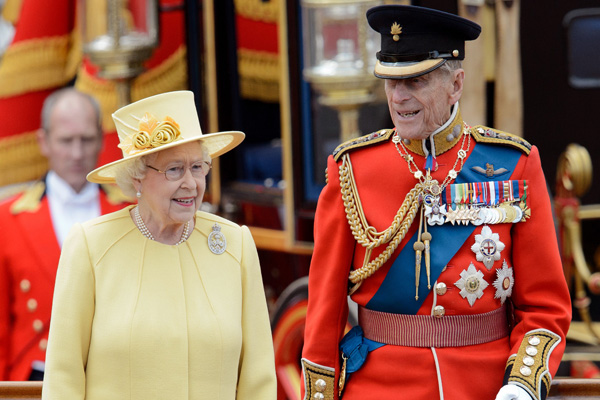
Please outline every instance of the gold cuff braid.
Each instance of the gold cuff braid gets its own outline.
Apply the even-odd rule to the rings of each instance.
[[[316,400],[314,399],[330,400],[334,400],[335,380],[335,372],[334,368],[318,365],[304,358],[301,359],[304,378],[305,390],[305,395],[304,400]]]
[[[521,344],[516,357],[512,356],[507,365],[507,369],[511,370],[507,381],[516,383],[529,392],[531,396],[538,400],[544,399],[549,390],[552,378],[549,371],[549,358],[554,348],[560,343],[561,339],[558,335],[550,331],[543,329],[538,329],[528,332],[525,336]]]

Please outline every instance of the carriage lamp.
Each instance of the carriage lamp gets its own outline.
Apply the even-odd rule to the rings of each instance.
[[[102,78],[116,81],[120,107],[131,103],[130,86],[131,80],[144,71],[143,62],[150,58],[154,49],[158,44],[158,9],[157,0],[78,0],[79,21],[82,35],[83,51],[99,69],[98,76]]]
[[[365,15],[368,9],[382,3],[382,1],[364,0],[301,0],[302,14],[303,52],[304,60],[303,77],[320,95],[317,101],[322,105],[332,107],[338,111],[342,141],[359,136],[358,119],[360,106],[374,101],[373,90],[378,81],[373,74],[376,59],[375,55],[379,41],[377,33],[369,28]]]

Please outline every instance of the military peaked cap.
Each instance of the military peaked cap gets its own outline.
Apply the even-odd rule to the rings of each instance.
[[[375,68],[375,75],[380,78],[402,79],[419,76],[435,70],[448,60],[460,60],[464,59],[465,40],[474,40],[480,35],[481,28],[478,24],[456,15],[423,7],[396,5],[383,5],[369,9],[366,15],[370,26],[381,35],[381,49],[377,54],[377,60]]]

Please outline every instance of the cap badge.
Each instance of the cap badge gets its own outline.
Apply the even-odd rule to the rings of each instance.
[[[212,231],[208,237],[208,245],[211,252],[217,255],[224,253],[227,246],[227,242],[225,236],[221,232],[221,227],[216,223],[212,226]]]
[[[159,147],[165,144],[171,143],[179,138],[181,134],[179,125],[172,118],[168,116],[162,121],[158,121],[158,119],[150,113],[146,112],[139,122],[137,131],[128,137],[123,139],[118,146],[129,155],[133,155],[148,149]]]
[[[396,22],[395,21],[391,27],[391,31],[390,32],[393,36],[393,40],[395,41],[399,41],[400,37],[399,36],[402,32],[402,27]]]

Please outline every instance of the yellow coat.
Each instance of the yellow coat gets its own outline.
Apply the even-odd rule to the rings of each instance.
[[[244,399],[275,400],[276,388],[272,340],[257,252],[249,230],[217,216],[201,212],[196,213],[196,225],[189,239],[179,246],[166,245],[146,239],[133,224],[127,208],[74,227],[65,243],[58,268],[42,398],[46,400],[55,399],[144,399]],[[218,255],[209,250],[208,237],[216,222],[227,241],[225,253]]]

